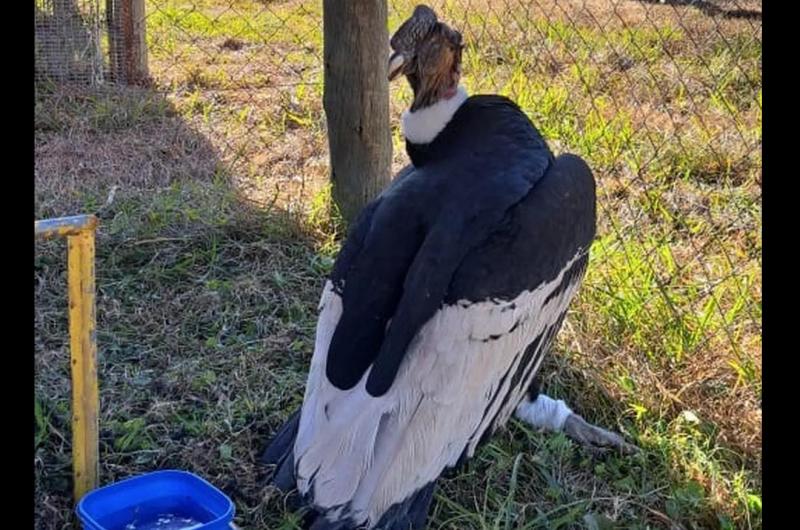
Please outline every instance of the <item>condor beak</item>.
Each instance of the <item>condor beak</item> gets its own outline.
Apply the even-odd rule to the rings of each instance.
[[[405,62],[405,57],[402,52],[398,51],[399,52],[395,52],[390,56],[388,66],[388,79],[390,82],[402,73]]]

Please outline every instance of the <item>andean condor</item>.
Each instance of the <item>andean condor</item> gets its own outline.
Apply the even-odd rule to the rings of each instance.
[[[271,482],[282,490],[298,490],[302,505],[311,508],[306,523],[311,529],[423,529],[438,476],[473,455],[481,442],[514,415],[538,427],[561,431],[585,444],[631,449],[620,436],[585,422],[564,403],[537,392],[534,377],[554,339],[584,275],[596,226],[595,183],[591,170],[581,158],[567,154],[555,157],[533,124],[511,99],[494,95],[470,96],[459,83],[463,38],[425,6],[419,6],[391,38],[389,80],[405,74],[414,92],[414,102],[401,119],[411,164],[401,171],[383,193],[363,210],[345,242],[321,296],[316,341],[302,407],[283,426],[264,453],[263,462],[276,466]]]

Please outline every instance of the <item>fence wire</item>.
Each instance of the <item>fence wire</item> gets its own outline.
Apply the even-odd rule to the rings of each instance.
[[[741,385],[743,399],[760,401],[761,259],[761,1],[582,0],[454,0],[428,2],[440,16],[465,36],[464,82],[471,93],[502,93],[512,98],[527,112],[557,152],[573,152],[587,159],[597,176],[599,230],[587,283],[571,323],[583,346],[612,355],[622,349],[673,369],[674,379],[665,384],[678,401],[717,400],[719,385]],[[146,0],[149,69],[155,91],[166,95],[184,117],[214,145],[226,172],[254,202],[281,202],[288,208],[304,208],[327,181],[327,145],[322,100],[322,10],[321,1],[189,0]],[[93,22],[80,26],[78,15],[61,15],[57,6],[75,3],[37,0],[37,40],[47,52],[41,66],[62,73],[79,63],[86,77],[98,76],[98,30],[103,11],[97,2],[85,1]],[[409,87],[397,82],[392,88],[396,169],[406,162],[396,118],[409,101]],[[390,0],[390,32],[410,14],[416,1]],[[722,425],[737,421],[738,404],[728,400],[717,403]],[[708,360],[683,370],[683,361],[689,356]],[[68,37],[70,46],[51,45]]]
[[[35,74],[37,82],[77,82],[89,84],[98,84],[103,82],[105,70],[105,62],[102,41],[104,34],[104,10],[99,0],[35,0]]]

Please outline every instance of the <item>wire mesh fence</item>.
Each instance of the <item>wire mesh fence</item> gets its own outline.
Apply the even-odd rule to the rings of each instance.
[[[624,351],[637,361],[616,375],[640,407],[650,406],[637,388],[658,386],[677,408],[704,403],[729,441],[740,447],[760,447],[761,345],[761,1],[513,0],[429,1],[441,18],[463,33],[466,43],[462,80],[471,93],[501,93],[513,98],[532,119],[556,152],[573,152],[586,158],[597,176],[599,231],[585,288],[570,320],[567,337],[579,350],[591,350],[594,362]],[[181,117],[210,142],[220,162],[202,171],[226,174],[250,200],[258,204],[279,203],[289,209],[305,209],[327,182],[327,145],[322,100],[322,7],[320,1],[218,0],[147,0],[145,23],[152,89],[167,98]],[[98,37],[104,6],[86,0],[92,23],[61,23],[73,43],[37,63],[57,71],[85,56],[85,76],[98,77]],[[410,100],[410,88],[399,82],[391,87],[396,169],[407,162],[396,118]],[[78,20],[77,15],[55,15],[60,2],[37,1],[37,41],[48,49],[45,29],[56,20]],[[390,0],[390,32],[397,28],[413,9],[415,1]],[[39,5],[49,5],[51,14],[39,16]]]
[[[144,14],[144,1],[137,0],[35,0],[35,82],[45,85],[73,85],[97,88],[109,83],[132,83],[142,81],[141,69],[146,70],[146,49],[143,40],[145,34],[142,30],[146,22]]]
[[[503,93],[518,101],[558,152],[570,151],[587,157],[599,180],[599,235],[584,308],[603,308],[602,315],[578,318],[586,333],[603,331],[605,349],[628,348],[677,367],[687,355],[708,355],[708,385],[684,386],[691,378],[676,368],[673,391],[698,399],[713,399],[715,385],[725,381],[754,390],[747,399],[760,397],[760,255],[761,35],[760,2],[592,0],[563,2],[552,0],[464,0],[429,2],[442,17],[463,33],[467,44],[464,62],[464,83],[471,92]],[[321,106],[322,75],[321,2],[275,2],[150,0],[148,4],[148,35],[152,74],[161,88],[191,104],[198,125],[220,149],[227,168],[257,200],[269,201],[279,196],[302,205],[327,179],[324,118]],[[390,1],[390,31],[412,12],[414,1]],[[393,113],[397,117],[411,94],[402,83],[393,86]],[[395,167],[406,162],[399,131],[395,130]],[[719,402],[721,418],[735,404]]]
[[[38,82],[50,81],[59,83],[68,82],[81,82],[91,84],[103,83],[105,70],[105,62],[101,42],[104,34],[103,27],[103,9],[99,0],[35,0],[35,75]]]

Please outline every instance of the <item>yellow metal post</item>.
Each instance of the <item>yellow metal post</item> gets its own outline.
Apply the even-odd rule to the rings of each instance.
[[[69,314],[72,386],[73,473],[74,479],[74,494],[76,502],[85,494],[98,485],[98,419],[99,401],[97,377],[97,361],[95,315],[95,278],[94,269],[95,253],[94,230],[83,230],[79,234],[68,236],[68,268]]]
[[[35,223],[35,235],[43,237],[66,236],[68,244],[68,286],[72,392],[73,471],[75,503],[79,501],[86,493],[97,487],[99,470],[99,441],[98,437],[99,401],[97,366],[95,298],[95,230],[97,221],[94,216],[89,215],[39,221]]]

